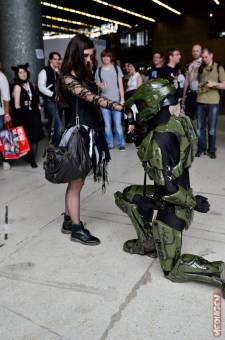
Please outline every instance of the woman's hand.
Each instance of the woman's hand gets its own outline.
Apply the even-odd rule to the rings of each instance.
[[[134,125],[130,125],[129,124],[127,133],[129,134],[133,132],[135,128],[135,126]]]
[[[4,123],[6,124],[11,122],[11,118],[10,113],[9,115],[8,113],[4,115]]]
[[[102,89],[106,88],[107,84],[106,86],[106,82],[98,82],[96,83],[99,88]]]

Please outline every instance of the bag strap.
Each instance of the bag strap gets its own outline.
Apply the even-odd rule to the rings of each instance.
[[[76,102],[75,109],[75,125],[78,126],[80,125],[80,119],[79,112],[78,99],[79,98],[75,97]],[[52,121],[51,124],[50,137],[49,141],[49,145],[52,144],[52,141],[54,133],[54,129],[56,118],[56,110],[53,115]]]
[[[117,86],[119,90],[119,83],[118,76],[119,78],[118,72],[118,68],[116,64],[112,64],[114,65],[114,67],[117,77]]]
[[[98,74],[100,82],[102,82],[101,71],[102,67],[100,66],[98,70]]]
[[[52,141],[54,133],[54,129],[56,118],[56,110],[53,115],[52,121],[51,124],[50,137],[49,141],[49,145],[52,144]]]
[[[76,104],[75,109],[76,113],[75,111],[76,121],[76,126],[79,126],[80,124],[79,108],[78,105],[78,99],[76,96]]]

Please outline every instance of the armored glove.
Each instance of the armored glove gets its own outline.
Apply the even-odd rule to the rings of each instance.
[[[208,201],[208,198],[205,197],[200,195],[197,195],[195,196],[196,200],[196,205],[194,209],[195,210],[202,213],[207,213],[209,211],[210,207],[210,205]]]

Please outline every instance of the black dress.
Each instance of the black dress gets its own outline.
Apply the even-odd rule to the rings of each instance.
[[[97,95],[98,92],[96,84],[91,80],[82,81],[73,75],[69,73],[70,83],[68,84],[63,83],[63,95],[65,100],[68,104],[70,109],[70,113],[68,121],[71,126],[76,125],[76,110],[79,115],[79,122],[82,127],[81,132],[89,150],[91,149],[91,156],[92,168],[94,176],[94,180],[100,180],[102,177],[103,183],[103,191],[107,180],[107,164],[110,160],[110,155],[104,133],[104,120],[100,108],[102,100],[106,102],[107,107],[113,108],[114,102],[111,101]]]
[[[38,99],[33,86],[29,81],[30,91],[27,91],[21,84],[15,83],[14,86],[19,85],[21,89],[20,99],[20,103],[21,109],[16,109],[13,102],[13,126],[18,126],[22,125],[24,128],[30,145],[37,144],[39,140],[43,138],[43,132],[42,128],[40,112],[38,106]]]

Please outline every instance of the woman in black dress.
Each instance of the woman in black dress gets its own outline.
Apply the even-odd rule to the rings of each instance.
[[[75,114],[77,107],[80,118],[80,124],[86,132],[86,140],[88,145],[89,153],[91,153],[92,165],[95,179],[99,179],[100,176],[105,177],[105,165],[110,159],[109,151],[107,145],[104,134],[104,121],[99,107],[108,108],[122,112],[125,112],[125,107],[116,102],[114,102],[98,95],[98,90],[92,76],[92,69],[94,65],[94,46],[92,41],[84,35],[78,33],[70,42],[67,48],[61,69],[61,83],[64,94],[62,95],[70,108],[71,115],[70,120],[71,124],[75,125]],[[88,245],[96,245],[100,243],[99,239],[91,235],[89,231],[84,228],[83,224],[80,220],[80,193],[85,182],[85,178],[80,178],[69,183],[67,188],[65,200],[66,206],[66,212],[62,230],[63,233],[71,234],[71,240],[76,241]]]
[[[36,94],[33,86],[29,79],[30,74],[28,70],[29,63],[11,68],[15,71],[15,77],[12,94],[13,100],[13,126],[18,126],[22,125],[24,127],[29,143],[30,147],[30,151],[27,158],[32,168],[36,168],[37,164],[35,158],[36,158],[38,142],[43,136],[40,113],[38,105],[38,98]]]

